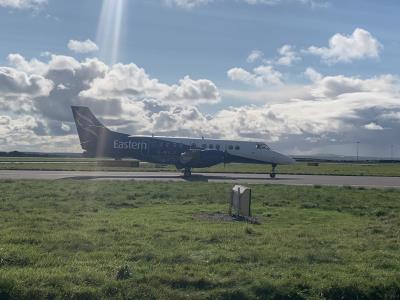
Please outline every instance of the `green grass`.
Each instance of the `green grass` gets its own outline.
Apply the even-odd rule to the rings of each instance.
[[[282,174],[302,174],[325,175],[342,175],[365,176],[400,176],[400,164],[381,164],[375,163],[371,164],[341,163],[320,163],[319,166],[310,166],[306,163],[300,163],[300,162],[293,165],[286,165],[278,166],[277,171]],[[270,171],[271,167],[267,165],[236,164],[227,164],[226,166],[220,165],[205,169],[208,172],[232,172],[243,173],[241,172],[250,173],[265,173]]]
[[[170,165],[161,167],[154,164],[141,163],[140,167],[134,167],[126,166],[120,167],[102,166],[101,163],[105,161],[89,158],[66,158],[65,160],[35,158],[14,159],[10,158],[7,160],[0,160],[0,170],[31,170],[54,171],[118,171],[122,172],[159,171],[176,171],[175,167]]]
[[[367,190],[362,188],[298,187],[261,185],[253,186],[253,212],[261,221],[261,225],[253,225],[237,222],[217,222],[196,218],[196,214],[228,211],[227,197],[231,184],[187,183],[99,182],[57,181],[0,181],[0,299],[38,299],[51,298],[87,299],[104,298],[161,299],[371,299],[383,298],[397,300],[400,296],[400,200],[400,190]]]
[[[15,160],[9,159],[8,162],[0,160],[0,170],[45,170],[84,171],[118,171],[129,172],[152,171],[176,171],[175,166],[165,166],[161,168],[153,164],[145,164],[138,168],[124,167],[109,167],[99,166],[96,160],[84,158],[80,159],[67,159],[64,161],[49,159],[28,158],[23,160]],[[284,166],[278,166],[277,172],[283,174],[299,174],[322,175],[343,175],[366,176],[400,176],[400,164],[383,164],[373,163],[369,164],[341,163],[322,163],[318,166],[310,166],[306,163],[298,163],[294,165]],[[213,167],[200,169],[194,169],[194,172],[221,172],[244,173],[267,173],[271,171],[271,167],[267,165],[241,164],[229,164],[225,165],[221,164]]]
[[[0,157],[0,162],[92,162],[97,160],[94,158],[89,158],[69,157],[65,157],[59,156],[61,157]]]
[[[136,168],[132,167],[112,167],[100,166],[97,162],[93,162],[71,163],[58,162],[50,163],[36,162],[22,163],[0,163],[0,170],[28,170],[51,171],[108,171],[129,172],[166,171],[176,171],[176,168],[172,166],[168,166],[164,168],[157,168],[152,164]]]

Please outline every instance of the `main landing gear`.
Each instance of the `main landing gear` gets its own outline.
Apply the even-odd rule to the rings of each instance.
[[[272,165],[272,170],[270,174],[270,176],[272,179],[276,178],[276,169],[277,165],[275,164]]]
[[[187,178],[191,176],[192,175],[191,168],[185,168],[183,172],[183,177]]]

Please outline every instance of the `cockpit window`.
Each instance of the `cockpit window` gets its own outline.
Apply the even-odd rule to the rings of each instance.
[[[268,147],[269,146],[263,143],[259,143],[261,144],[257,144],[256,147],[258,149],[270,150],[270,148]]]

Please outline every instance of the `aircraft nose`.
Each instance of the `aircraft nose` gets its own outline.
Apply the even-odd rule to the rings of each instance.
[[[275,162],[279,165],[288,165],[295,164],[296,162],[294,159],[288,156],[284,155],[280,153],[274,152]]]

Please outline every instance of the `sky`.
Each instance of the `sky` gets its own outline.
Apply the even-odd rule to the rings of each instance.
[[[88,0],[72,1],[50,0],[0,0],[0,129],[0,151],[20,151],[81,152],[70,105],[88,105],[104,124],[115,130],[135,135],[146,134],[254,140],[263,140],[276,150],[295,155],[331,154],[342,155],[355,155],[358,141],[362,156],[400,157],[400,97],[399,66],[400,40],[398,36],[400,5],[399,0],[228,0]]]

